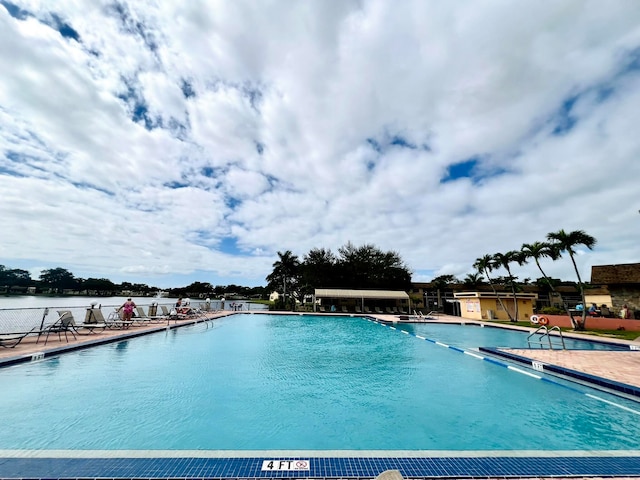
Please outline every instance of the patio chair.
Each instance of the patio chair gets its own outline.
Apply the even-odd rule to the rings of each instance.
[[[394,309],[391,307],[387,306],[386,309],[385,307],[386,313],[393,314],[395,314],[396,313]]]
[[[371,314],[372,312],[368,306],[364,306],[364,312],[368,314]]]
[[[77,330],[81,329],[85,329],[89,331],[89,333],[95,333],[96,329],[102,331],[106,329],[107,325],[103,318],[99,319],[95,312],[102,312],[97,308],[89,308],[87,312],[84,323],[76,323],[71,311],[67,310],[59,311],[57,312],[60,317],[68,317],[70,320],[69,325],[75,333],[82,334]]]
[[[385,313],[380,309],[381,308],[376,306],[377,307],[374,307],[375,314],[376,313],[381,314]]]
[[[21,333],[4,333],[0,334],[0,346],[7,348],[13,348],[17,346],[21,341],[29,335],[36,333],[38,333],[37,327],[33,327],[29,332]]]
[[[355,312],[358,313],[362,313],[362,310],[360,306],[356,306],[355,308]]]
[[[75,323],[70,311],[58,311],[59,318],[52,324],[43,328],[39,333],[39,337],[44,334],[45,338],[44,346],[47,344],[50,334],[57,333],[60,341],[62,340],[62,335],[63,333],[68,344],[68,334],[70,333],[75,341],[76,337]],[[40,338],[37,339],[36,343],[39,343]]]
[[[149,319],[150,318],[152,322],[160,322],[166,319],[166,316],[163,314],[159,314],[158,311],[158,306],[157,304],[153,304],[148,307],[148,311],[147,315]]]
[[[161,308],[162,311],[164,316],[167,320],[167,321],[171,320],[175,320],[177,322],[180,318],[180,314],[178,314],[177,310],[173,308],[170,312],[166,306],[162,305]]]
[[[345,313],[349,313],[349,311],[347,307],[343,305],[341,308],[342,312]]]
[[[137,316],[133,318],[133,321],[138,323],[140,325],[146,323],[157,323],[166,317],[156,315],[152,316],[144,312],[144,308],[137,306],[136,308]]]
[[[113,329],[127,329],[135,322],[131,321],[125,321],[121,315],[119,308],[114,308],[114,311],[110,313],[106,319],[105,319],[101,310],[96,308],[95,314],[97,318],[106,324],[108,328]]]

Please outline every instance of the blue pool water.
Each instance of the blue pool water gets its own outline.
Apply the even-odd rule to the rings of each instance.
[[[360,318],[264,315],[240,315],[62,355],[48,360],[0,369],[0,385],[3,426],[0,430],[0,449],[101,449],[346,450],[635,450],[640,437],[639,404],[574,385],[570,388],[554,382],[546,382],[434,344]],[[458,326],[459,337],[491,330]],[[443,325],[411,325],[430,338],[429,330]],[[472,340],[465,340],[465,348],[472,346]]]
[[[460,325],[440,323],[417,323],[413,324],[401,324],[400,328],[425,337],[436,339],[441,342],[465,348],[492,347],[498,348],[502,347],[509,348],[540,348],[541,336],[535,335],[530,346],[527,340],[529,332],[497,327],[481,327],[476,324],[468,325],[461,327]],[[585,350],[629,350],[628,346],[605,342],[576,339],[570,338],[565,335],[564,342],[566,349]],[[556,336],[552,336],[552,342],[553,348],[560,348],[561,340]],[[548,343],[542,339],[542,341],[548,349]]]

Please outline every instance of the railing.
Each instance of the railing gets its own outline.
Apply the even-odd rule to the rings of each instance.
[[[86,320],[92,306],[75,306],[66,306],[0,309],[0,334],[9,333],[21,333],[28,332],[35,328],[39,330],[51,325],[59,319],[58,311],[69,310],[78,323]],[[222,309],[234,311],[260,310],[264,309],[263,304],[242,303],[242,309],[233,308],[234,302],[225,302],[224,308],[220,301],[196,302],[192,301],[190,305],[203,311],[217,311]],[[175,307],[173,301],[163,302],[154,301],[147,304],[136,304],[147,312],[151,305],[157,305],[157,312],[161,311],[161,306],[166,306],[169,311]],[[96,305],[92,308],[99,308],[105,318],[121,306],[121,303],[116,305]]]
[[[527,338],[527,342],[530,349],[534,345],[538,345],[542,350],[547,344],[549,349],[553,349],[556,346],[564,350],[566,348],[562,332],[558,326],[554,326],[549,329],[545,326],[540,326],[532,333]],[[551,338],[555,339],[559,338],[561,343],[554,343]],[[557,331],[558,335],[551,335],[552,331]]]

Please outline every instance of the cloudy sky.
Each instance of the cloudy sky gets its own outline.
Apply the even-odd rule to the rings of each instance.
[[[427,281],[441,273],[465,277],[477,257],[520,248],[522,244],[545,240],[548,232],[582,230],[598,239],[597,247],[577,258],[581,273],[589,280],[591,265],[640,262],[640,9],[637,1],[397,1],[192,0],[186,1],[0,0],[0,265],[29,270],[36,279],[42,269],[62,266],[81,278],[100,277],[170,288],[201,280],[215,284],[264,285],[279,251],[290,250],[301,257],[315,246],[335,251],[348,242],[397,251],[412,271],[414,281]],[[575,280],[569,258],[545,266],[554,277]],[[522,278],[540,276],[533,266],[513,271]]]

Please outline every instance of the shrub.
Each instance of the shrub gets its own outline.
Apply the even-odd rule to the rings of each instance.
[[[540,314],[555,315],[562,315],[567,313],[562,309],[557,307],[542,307],[544,308],[540,309]]]

